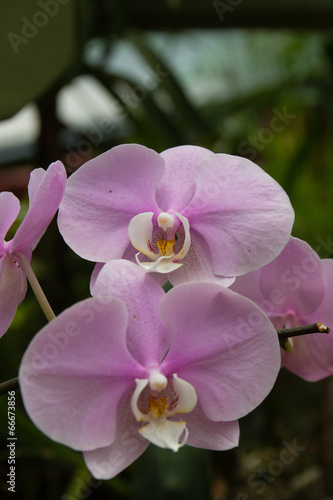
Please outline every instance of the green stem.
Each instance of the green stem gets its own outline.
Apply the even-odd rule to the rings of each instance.
[[[26,276],[35,295],[39,304],[47,319],[49,321],[53,320],[56,316],[51,307],[38,281],[26,256],[21,253],[17,253],[16,256],[23,271]]]
[[[292,337],[309,334],[321,333],[330,334],[330,328],[320,322],[314,324],[285,329],[277,330],[277,335],[278,333],[279,340],[285,340]]]
[[[13,390],[17,390],[19,387],[18,378],[13,378],[0,384],[0,395],[6,394],[8,392]]]

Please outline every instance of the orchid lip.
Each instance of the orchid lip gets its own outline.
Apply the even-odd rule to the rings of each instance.
[[[158,272],[164,274],[166,274],[177,269],[184,264],[176,262],[172,260],[173,255],[167,256],[160,256],[156,261],[148,262],[143,262],[139,260],[140,252],[135,256],[137,264],[141,267],[147,272]]]

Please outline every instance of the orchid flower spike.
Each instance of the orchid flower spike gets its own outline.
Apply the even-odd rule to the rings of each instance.
[[[25,408],[36,426],[52,439],[83,452],[87,467],[96,478],[106,479],[114,477],[141,455],[150,443],[176,451],[184,445],[215,450],[225,450],[237,446],[239,436],[238,419],[254,409],[269,393],[275,381],[280,365],[280,349],[276,332],[266,315],[250,300],[218,284],[209,282],[185,283],[174,288],[166,294],[154,279],[135,264],[125,260],[114,260],[105,265],[96,280],[93,297],[77,303],[63,312],[35,336],[23,357],[19,375],[20,386]]]
[[[69,178],[64,197],[59,210],[58,223],[60,231],[68,245],[81,257],[96,262],[104,263],[114,259],[126,258],[135,262],[147,272],[153,272],[160,282],[169,280],[173,285],[192,280],[215,280],[227,286],[233,282],[235,277],[256,269],[272,261],[283,249],[289,238],[294,218],[294,213],[288,197],[280,185],[259,167],[247,159],[226,154],[215,154],[205,148],[193,146],[181,146],[169,149],[160,154],[143,146],[132,144],[118,146],[89,161],[81,167]]]
[[[305,241],[292,237],[283,251],[273,262],[258,270],[236,279],[232,289],[251,299],[262,308],[271,320],[276,329],[291,328],[321,322],[333,328],[333,311],[332,307],[333,293],[333,259],[321,259]],[[282,364],[292,372],[308,381],[316,381],[333,374],[333,335],[319,333],[289,338],[288,343],[288,352],[282,349]]]
[[[18,228],[13,238],[9,241],[5,241],[5,236],[19,214],[20,208],[20,202],[12,192],[0,192],[0,337],[7,331],[15,315],[17,307],[25,297],[27,286],[26,278],[22,270],[22,260],[30,262],[32,253],[58,209],[61,200],[65,189],[66,179],[66,172],[62,163],[58,161],[51,164],[46,171],[41,168],[33,170],[28,184],[29,206],[28,212]]]

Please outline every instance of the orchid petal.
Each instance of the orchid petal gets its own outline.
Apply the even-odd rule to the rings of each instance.
[[[320,304],[315,311],[313,311],[310,315],[308,311],[305,318],[311,322],[322,322],[328,325],[331,329],[333,334],[333,311],[332,307],[333,287],[333,259],[322,259],[321,262],[321,270],[325,277],[325,293]],[[319,271],[319,277],[321,274]]]
[[[109,446],[88,451],[83,452],[84,459],[88,469],[95,478],[103,480],[112,479],[130,465],[143,454],[148,447],[150,442],[142,437],[136,429],[130,428],[126,428],[123,424],[122,431],[119,428],[116,437],[113,443]]]
[[[91,298],[80,302],[66,310],[41,330],[33,339],[23,357],[19,375],[21,392],[26,410],[37,427],[54,440],[79,450],[90,450],[111,444],[116,437],[116,415],[118,402],[133,386],[134,379],[145,374],[144,368],[135,361],[127,350],[126,343],[127,312],[124,303],[117,299],[101,299]]]
[[[11,251],[27,253],[35,248],[54,216],[58,208],[64,192],[66,183],[66,172],[62,163],[58,161],[51,164],[46,171],[39,169],[31,172],[32,186],[29,190],[29,194],[33,196],[29,200],[29,208],[11,243],[12,244]]]
[[[34,196],[38,196],[38,191],[43,180],[45,174],[45,170],[42,168],[36,168],[30,172],[30,178],[28,184],[28,196],[31,201],[36,197]],[[55,164],[56,163],[61,164],[61,162],[59,161],[50,165],[50,166]],[[61,170],[63,169],[60,166]]]
[[[107,263],[100,272],[96,280],[93,292],[94,297],[116,297],[124,302],[127,306],[128,314],[127,344],[131,353],[136,360],[145,366],[159,364],[164,357],[169,344],[169,334],[160,320],[158,313],[158,305],[164,294],[163,290],[154,279],[133,263],[125,260],[115,260]]]
[[[102,263],[96,263],[94,267],[93,271],[91,275],[90,282],[90,292],[93,297],[94,294],[94,289],[97,278],[100,272],[104,266],[106,264]]]
[[[286,315],[291,311],[298,316],[308,316],[316,311],[323,300],[325,285],[325,279],[320,258],[305,241],[291,237],[287,245],[278,257],[269,264],[260,269],[237,278],[231,289],[251,299],[263,309],[277,327],[276,320],[282,315]]]
[[[286,367],[289,371],[310,382],[314,382],[327,377],[333,374],[333,338],[332,334],[317,333],[301,337],[293,338],[293,349],[291,353],[286,353],[283,349],[281,354],[282,360],[282,366]]]
[[[263,296],[259,283],[260,281],[260,275],[262,270],[264,271],[267,266],[262,268],[237,277],[234,282],[230,287],[230,289],[238,293],[251,299],[269,315],[275,310],[274,303],[271,303],[270,299]]]
[[[288,354],[282,351],[282,365],[289,369],[290,371],[308,381],[318,381],[333,374],[333,315],[332,307],[333,285],[333,259],[325,259],[321,261],[321,267],[326,279],[326,284],[325,295],[319,307],[309,315],[303,316],[301,320],[302,324],[309,324],[322,322],[332,329],[330,334],[317,333],[301,337],[293,338],[294,344],[293,351]]]
[[[14,257],[10,255],[7,255],[0,259],[0,337],[6,332],[13,320],[18,306],[22,301],[25,295],[26,289],[26,279],[22,272],[21,268],[17,264]]]
[[[218,276],[213,274],[213,265],[209,247],[203,238],[195,231],[191,229],[191,242],[189,250],[182,261],[183,267],[176,272],[170,271],[168,275],[169,281],[175,286],[181,283],[192,281],[213,281],[227,287],[231,285],[235,281],[235,277],[226,277]]]
[[[12,225],[16,219],[20,211],[20,202],[13,193],[9,192],[1,192],[0,195],[0,241],[4,239],[9,229]],[[0,256],[2,250],[0,246]]]
[[[128,233],[128,226],[132,218],[139,213],[160,211],[155,200],[155,191],[164,171],[164,162],[158,153],[143,146],[132,144],[127,144],[115,147],[84,164],[68,180],[64,197],[59,209],[58,224],[60,231],[66,242],[77,254],[86,259],[98,262],[106,262],[112,259],[121,258],[129,242]]]
[[[236,447],[239,443],[239,425],[237,420],[225,422],[214,422],[208,418],[203,411],[200,404],[198,403],[194,410],[186,416],[186,421],[189,434],[187,442],[188,445],[200,448],[214,450],[227,450]]]
[[[146,450],[150,443],[138,433],[139,426],[129,408],[128,393],[120,402],[118,406],[116,421],[117,432],[114,440],[111,445],[99,448],[89,451],[85,451],[83,455],[87,466],[94,477],[98,479],[109,479],[113,478],[133,462]]]
[[[163,151],[160,155],[166,163],[165,168],[165,172],[158,186],[156,193],[156,198],[158,204],[164,212],[176,211],[180,212],[191,200],[195,192],[196,187],[195,180],[195,171],[197,167],[204,158],[214,155],[210,150],[201,147],[188,145],[184,146],[179,146]]]
[[[237,419],[251,411],[265,398],[272,388],[280,367],[280,349],[275,329],[265,314],[250,300],[214,283],[191,283],[179,285],[168,292],[160,302],[159,311],[160,317],[172,334],[168,353],[161,366],[161,370],[165,375],[175,373],[194,386],[206,416],[213,421]]]
[[[299,316],[308,315],[316,310],[323,300],[325,289],[325,280],[320,258],[312,248],[306,242],[296,238],[290,238],[289,242],[279,256],[272,262],[258,271],[260,276],[259,281],[260,290],[264,298],[273,304],[274,313],[287,312],[288,309],[294,311]]]
[[[210,247],[214,268],[214,273],[225,276],[239,276],[271,262],[283,249],[289,238],[294,218],[294,213],[288,197],[280,185],[259,167],[250,161],[246,159],[225,154],[214,154],[206,157],[196,169],[196,180],[197,188],[194,196],[182,213],[189,220],[191,227],[200,233]]]

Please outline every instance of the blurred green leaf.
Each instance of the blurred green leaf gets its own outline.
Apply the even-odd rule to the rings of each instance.
[[[0,91],[0,119],[8,118],[17,112],[26,104],[37,99],[40,95],[56,84],[72,64],[77,52],[75,19],[77,0],[42,0],[34,1],[12,0],[8,2],[0,2],[0,31],[2,42],[0,60],[1,68]]]

